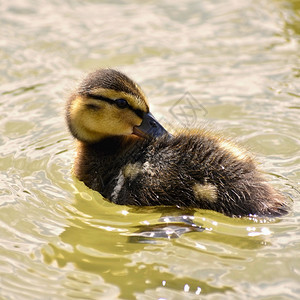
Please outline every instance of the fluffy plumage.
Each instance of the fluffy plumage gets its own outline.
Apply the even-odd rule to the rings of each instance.
[[[255,162],[250,155],[232,143],[205,130],[199,130],[192,133],[185,131],[172,137],[165,134],[152,138],[143,138],[135,136],[135,128],[140,128],[143,121],[143,116],[137,117],[131,108],[138,109],[144,114],[148,113],[149,108],[145,97],[140,88],[131,80],[123,74],[113,70],[99,70],[86,78],[80,87],[70,98],[67,105],[67,121],[72,134],[78,139],[78,145],[74,168],[75,175],[89,187],[99,192],[105,197],[117,204],[150,206],[167,205],[183,207],[209,209],[217,211],[229,216],[245,216],[249,215],[268,216],[279,216],[285,214],[288,210],[285,199],[268,184],[257,169]],[[98,130],[93,139],[83,136],[91,129],[85,127],[86,118],[92,118],[94,123],[90,127]],[[115,106],[118,94],[127,99],[129,108],[121,109]],[[111,116],[111,126],[117,131],[112,134],[101,134],[107,131],[103,126],[109,126],[101,120]],[[122,133],[119,126],[114,127],[114,122],[123,122],[125,127],[131,122],[132,130],[130,134],[127,129]],[[111,102],[101,99],[100,94],[104,97],[111,95]],[[95,101],[91,95],[96,91],[99,99]],[[104,117],[104,113],[112,114]],[[84,118],[76,114],[84,114]],[[98,108],[91,108],[95,104]]]

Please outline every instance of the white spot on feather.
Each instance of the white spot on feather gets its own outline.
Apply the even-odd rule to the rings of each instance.
[[[151,168],[151,166],[149,162],[145,162],[143,165],[143,169],[144,171],[152,176],[156,175],[155,174],[155,173]]]
[[[141,163],[138,162],[134,164],[127,164],[124,168],[123,173],[125,177],[130,177],[128,178],[133,179],[142,171],[142,167]]]
[[[193,187],[194,194],[197,199],[202,200],[208,200],[212,202],[215,202],[217,199],[217,187],[212,184],[208,183],[200,184],[201,183],[196,183]]]
[[[124,183],[125,179],[122,173],[122,170],[121,170],[118,176],[117,184],[116,185],[111,195],[112,199],[112,201],[116,201],[121,190]]]

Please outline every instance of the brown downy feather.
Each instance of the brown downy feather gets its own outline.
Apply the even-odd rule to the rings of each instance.
[[[285,199],[268,184],[258,170],[254,161],[249,154],[232,143],[205,130],[193,130],[182,132],[171,137],[150,113],[147,99],[139,86],[124,74],[111,69],[102,69],[89,74],[74,93],[69,97],[66,107],[66,119],[71,133],[78,141],[78,149],[74,167],[74,174],[89,187],[99,192],[108,199],[118,204],[148,206],[168,205],[181,207],[211,209],[229,216],[245,216],[249,215],[268,216],[279,216],[288,212],[288,206]]]
[[[284,200],[283,196],[276,192],[262,177],[251,157],[245,154],[240,160],[229,151],[219,146],[216,140],[203,132],[199,135],[182,134],[170,139],[163,137],[151,141],[131,140],[124,141],[122,137],[112,137],[95,144],[80,144],[74,170],[77,177],[89,187],[99,192],[105,197],[117,204],[146,206],[169,205],[181,207],[208,209],[217,211],[229,216],[244,216],[248,215],[269,216],[279,216],[287,213],[288,207]]]

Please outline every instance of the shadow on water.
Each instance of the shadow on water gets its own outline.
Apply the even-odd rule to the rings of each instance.
[[[76,194],[76,202],[68,208],[69,225],[60,235],[57,241],[51,243],[43,249],[44,260],[48,265],[56,262],[59,267],[63,268],[71,263],[78,269],[99,275],[107,283],[116,285],[120,290],[120,298],[131,299],[135,293],[143,293],[148,289],[166,288],[175,291],[185,293],[184,287],[188,284],[190,294],[199,294],[224,293],[228,291],[234,291],[234,287],[214,285],[199,279],[193,275],[179,274],[175,267],[185,265],[184,257],[180,256],[165,260],[166,255],[175,256],[179,247],[184,250],[188,259],[190,253],[196,253],[200,260],[198,273],[201,269],[201,255],[209,255],[224,259],[243,259],[220,253],[215,253],[202,249],[196,249],[192,244],[175,242],[184,236],[189,236],[191,240],[203,241],[218,240],[232,247],[242,247],[246,249],[257,249],[264,246],[263,238],[259,237],[250,239],[246,237],[234,236],[215,232],[201,224],[201,219],[194,216],[195,210],[182,210],[168,207],[152,208],[138,208],[115,205],[104,200],[99,193],[86,189]],[[220,220],[231,219],[221,215]],[[236,222],[243,222],[241,219]]]

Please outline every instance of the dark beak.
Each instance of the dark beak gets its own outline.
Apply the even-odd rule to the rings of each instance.
[[[133,130],[133,133],[143,138],[156,138],[165,135],[166,135],[170,137],[173,136],[169,134],[159,122],[155,119],[153,115],[149,112],[150,113],[144,113],[143,118],[143,120],[140,126],[135,126]]]

